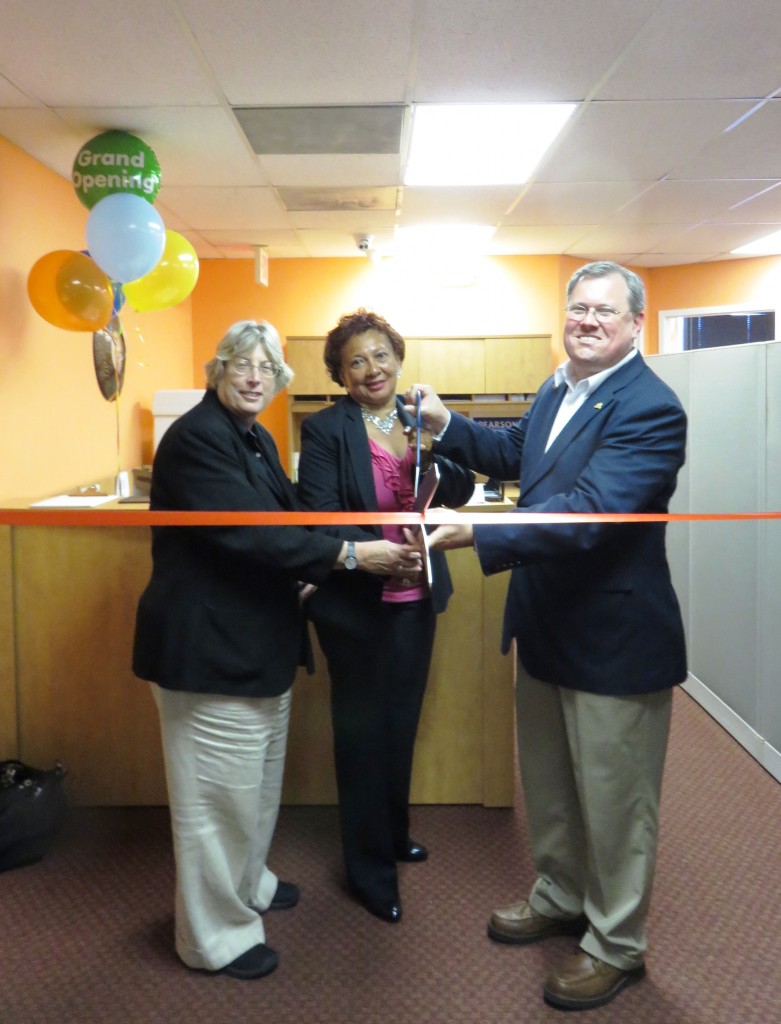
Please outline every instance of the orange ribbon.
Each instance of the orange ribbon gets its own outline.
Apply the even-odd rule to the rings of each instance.
[[[312,512],[183,511],[170,512],[96,508],[78,511],[70,509],[0,509],[0,526],[108,527],[127,526],[269,526],[382,525],[391,524],[400,525],[485,524],[596,523],[601,522],[624,523],[728,521],[760,521],[781,519],[781,512],[720,514],[710,513],[663,514],[659,513],[604,513],[458,512],[442,509],[429,510],[425,515],[415,512],[344,512],[334,513]]]

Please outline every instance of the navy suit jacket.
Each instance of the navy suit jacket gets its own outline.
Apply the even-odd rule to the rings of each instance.
[[[298,598],[298,579],[318,583],[328,577],[342,546],[340,541],[301,526],[225,527],[167,526],[153,528],[153,572],[138,605],[133,661],[135,675],[170,689],[256,697],[280,695],[292,685],[298,663],[303,663],[307,653],[306,627]],[[295,493],[280,464],[272,437],[257,423],[253,439],[212,390],[208,390],[201,403],[171,424],[162,439],[154,459],[150,507],[154,510],[275,511],[298,509]]]
[[[348,395],[320,412],[306,418],[302,425],[302,445],[298,476],[298,496],[303,506],[316,511],[378,511],[369,444],[360,408]],[[366,573],[334,572],[329,579],[307,602],[308,614],[318,627],[329,624],[365,636],[366,632],[376,628],[382,591],[382,578]],[[474,492],[474,474],[442,457],[436,456],[441,475],[434,503],[457,507],[466,503]],[[452,585],[443,552],[432,552],[432,600],[436,612],[443,611],[452,592]],[[324,529],[343,539],[372,540],[382,536],[381,526],[342,526]],[[412,421],[397,397],[397,412],[402,423],[412,426]]]
[[[474,526],[475,544],[484,574],[511,570],[503,633],[504,652],[515,637],[520,659],[530,675],[553,684],[592,692],[618,695],[650,692],[676,685],[687,677],[683,624],[665,553],[665,523],[617,524],[502,524],[498,516],[496,525]],[[528,414],[515,426],[494,432],[455,413],[437,450],[489,476],[506,480],[520,479],[519,510],[546,513],[666,513],[685,456],[686,416],[675,393],[651,371],[639,353],[602,383],[575,414],[546,453],[545,446],[566,387],[553,388],[553,377],[544,383]]]

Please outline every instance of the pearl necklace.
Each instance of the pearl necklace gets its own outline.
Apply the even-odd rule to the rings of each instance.
[[[376,426],[380,431],[386,435],[390,435],[393,429],[397,416],[397,408],[394,406],[389,414],[383,418],[376,415],[361,406],[361,412],[363,420]]]

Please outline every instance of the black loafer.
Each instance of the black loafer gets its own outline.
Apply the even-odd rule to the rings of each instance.
[[[283,910],[293,908],[298,904],[300,897],[300,890],[296,884],[279,880],[276,891],[268,908],[269,911]]]
[[[397,861],[414,863],[426,861],[429,855],[428,851],[425,847],[409,838],[406,844],[402,849],[397,851],[396,857]]]
[[[396,923],[400,922],[402,914],[401,905],[398,903],[385,903],[368,901],[364,901],[364,905],[367,910],[376,917],[389,923]]]
[[[265,944],[258,944],[248,950],[226,966],[219,972],[238,979],[249,980],[263,977],[273,972],[278,967],[278,956],[276,952]]]

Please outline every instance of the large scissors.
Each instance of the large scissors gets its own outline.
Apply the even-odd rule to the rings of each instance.
[[[421,392],[417,390],[416,395],[416,452],[414,482],[414,497],[417,498],[419,489],[421,470],[421,433],[422,429]]]

